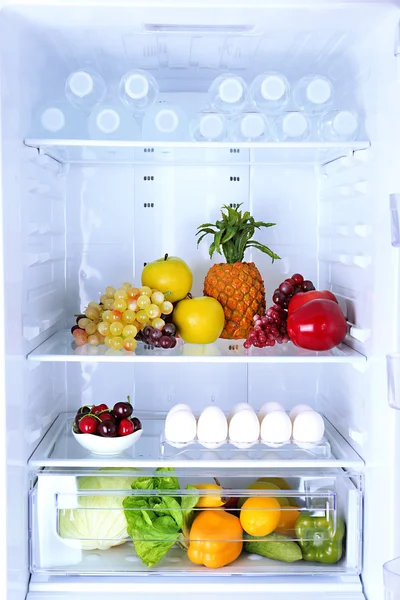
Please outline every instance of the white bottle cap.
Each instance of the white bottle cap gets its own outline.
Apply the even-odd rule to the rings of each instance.
[[[155,118],[155,123],[156,127],[160,132],[165,133],[173,133],[177,128],[179,124],[179,120],[178,116],[174,110],[170,109],[161,109],[157,114]]]
[[[224,126],[223,120],[221,116],[217,114],[209,114],[201,117],[199,125],[199,130],[202,136],[207,139],[213,139],[218,138],[222,134]]]
[[[307,99],[311,102],[315,104],[323,104],[327,102],[331,97],[332,91],[331,85],[329,81],[323,78],[316,78],[307,85],[306,92]]]
[[[282,128],[284,133],[289,137],[299,137],[305,134],[307,130],[307,121],[303,114],[294,112],[288,114],[284,116],[282,124]]]
[[[106,134],[111,134],[115,132],[119,128],[120,124],[120,116],[117,111],[108,108],[100,111],[97,116],[96,121],[97,126],[100,131]]]
[[[243,87],[242,83],[238,80],[234,78],[227,78],[221,82],[219,86],[219,95],[221,100],[226,103],[232,104],[238,102],[242,98],[243,94]]]
[[[63,112],[59,108],[51,107],[44,110],[41,116],[41,121],[42,127],[46,130],[54,133],[62,130],[65,126],[65,116]]]
[[[136,73],[129,75],[125,82],[125,90],[127,95],[131,98],[135,100],[141,99],[147,96],[149,89],[149,83],[147,78],[143,75],[139,73]]]
[[[257,114],[247,114],[242,117],[240,125],[240,129],[242,134],[245,138],[250,138],[255,139],[261,137],[265,132],[265,124],[264,120],[261,115]]]
[[[358,125],[358,121],[356,115],[349,111],[338,111],[332,122],[332,126],[335,132],[340,136],[344,137],[353,135],[357,131]]]
[[[261,95],[265,100],[276,101],[280,100],[284,95],[286,90],[286,86],[284,81],[281,76],[275,75],[271,75],[266,77],[265,77],[261,84]]]
[[[94,86],[93,78],[88,72],[84,71],[76,71],[70,75],[68,81],[68,85],[72,93],[80,98],[82,98],[92,93]]]

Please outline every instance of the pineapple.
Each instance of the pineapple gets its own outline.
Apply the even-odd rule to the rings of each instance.
[[[250,247],[256,248],[269,255],[273,261],[280,258],[266,246],[252,239],[256,229],[273,226],[276,224],[257,221],[247,211],[243,214],[239,204],[236,209],[225,205],[221,210],[222,219],[213,224],[207,223],[199,226],[196,235],[200,236],[197,242],[198,246],[203,238],[209,234],[214,237],[209,249],[210,259],[215,252],[225,256],[226,262],[213,265],[207,273],[204,283],[204,294],[218,300],[224,309],[225,317],[225,325],[221,337],[228,339],[238,339],[247,338],[250,329],[253,325],[253,317],[257,314],[261,316],[265,314],[266,304],[264,282],[255,264],[243,262],[245,250]]]

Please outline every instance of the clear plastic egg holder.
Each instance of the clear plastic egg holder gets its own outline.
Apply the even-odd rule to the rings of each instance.
[[[178,442],[173,442],[166,439],[164,429],[160,437],[160,457],[173,457],[182,456],[196,458],[204,453],[216,451],[221,454],[221,458],[228,458],[230,454],[234,458],[239,458],[241,453],[247,453],[249,458],[263,458],[266,453],[275,453],[281,458],[299,458],[305,456],[312,458],[331,458],[331,447],[326,435],[318,443],[309,443],[297,441],[292,438],[286,442],[278,444],[270,443],[260,439],[250,443],[238,443],[228,438],[222,441],[209,443],[201,441],[196,438],[192,441],[184,443]]]

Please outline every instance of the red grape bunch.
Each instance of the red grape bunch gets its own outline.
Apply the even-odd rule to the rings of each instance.
[[[287,309],[292,296],[300,292],[306,292],[316,289],[310,280],[305,280],[301,274],[296,273],[281,283],[279,287],[274,292],[272,298],[274,305],[267,309],[265,316],[255,315],[253,319],[254,321],[254,327],[250,332],[248,337],[244,343],[244,347],[248,349],[252,346],[258,348],[271,347],[278,343],[286,343],[290,340],[286,327],[288,315]]]

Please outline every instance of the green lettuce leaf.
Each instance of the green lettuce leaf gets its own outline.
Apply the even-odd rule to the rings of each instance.
[[[171,491],[180,489],[179,481],[173,474],[175,469],[161,468],[155,471],[165,473],[171,472],[171,476],[139,477],[132,484],[132,490],[155,490],[157,494],[147,496],[143,495],[126,497],[123,502],[124,511],[127,524],[128,535],[132,538],[136,552],[144,564],[150,567],[156,565],[174,544],[178,542],[186,535],[194,517],[193,509],[198,501],[198,492],[196,488],[188,485],[186,489],[193,490],[193,494],[186,496],[163,495],[162,490]]]

